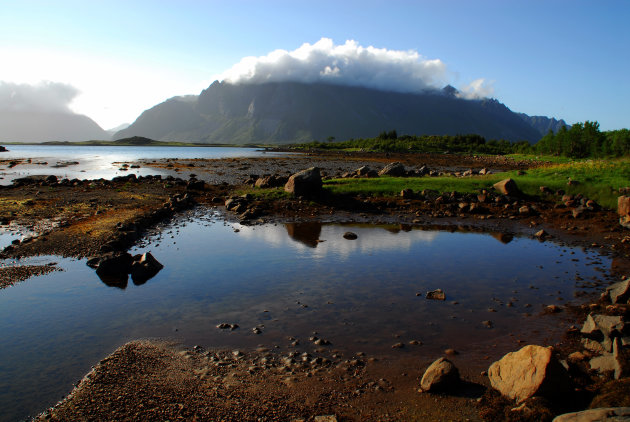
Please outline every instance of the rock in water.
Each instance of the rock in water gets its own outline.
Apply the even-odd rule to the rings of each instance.
[[[571,392],[571,384],[567,370],[554,358],[551,348],[534,345],[527,345],[518,351],[506,354],[503,358],[491,365],[488,371],[488,375],[492,386],[503,395],[515,400],[519,403],[535,395],[549,398],[563,395]]]
[[[515,196],[521,193],[517,186],[514,180],[510,178],[508,178],[494,184],[493,186],[496,190],[505,195]]]
[[[359,237],[354,233],[352,232],[345,232],[343,236],[346,239],[351,240],[355,240]]]
[[[459,384],[460,380],[459,372],[453,363],[445,358],[439,358],[430,365],[425,372],[421,380],[420,392],[433,391],[445,391],[451,389]]]
[[[553,419],[553,422],[591,422],[608,421],[613,422],[630,421],[630,407],[616,407],[614,408],[600,408],[592,409],[560,415]]]
[[[312,167],[292,175],[284,186],[284,190],[296,196],[311,196],[320,192],[322,188],[322,183],[320,171],[317,167]]]
[[[446,299],[445,292],[441,289],[435,289],[437,290],[430,291],[426,293],[426,297],[427,299],[440,300],[444,300]]]
[[[151,278],[157,274],[164,266],[154,258],[151,253],[148,252],[141,255],[137,255],[134,260],[131,266],[131,277],[134,282],[142,282],[147,280]]]
[[[130,272],[130,268],[133,260],[132,256],[126,252],[110,252],[101,256],[96,269],[97,274],[101,276],[113,276],[122,274],[126,275]]]

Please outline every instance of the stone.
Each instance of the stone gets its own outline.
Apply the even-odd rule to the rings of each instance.
[[[143,254],[135,256],[133,262],[131,265],[131,276],[133,281],[138,282],[145,281],[155,276],[163,267],[163,265],[155,259],[151,253],[148,252]]]
[[[479,170],[479,175],[483,175],[490,174],[490,173],[487,168],[481,168],[483,169]]]
[[[445,292],[441,289],[437,289],[432,291],[427,292],[425,297],[428,299],[437,300],[444,300],[446,299]]]
[[[447,391],[457,386],[460,382],[459,372],[455,365],[447,359],[442,357],[433,362],[425,371],[421,379],[419,392],[438,391]]]
[[[405,199],[413,198],[414,194],[413,190],[411,189],[403,189],[400,194],[401,197]]]
[[[311,196],[320,193],[322,189],[322,181],[320,171],[317,167],[313,167],[294,174],[290,176],[284,187],[284,191],[291,193],[296,196]]]
[[[551,348],[534,345],[527,345],[518,351],[509,353],[489,367],[488,374],[491,385],[503,395],[515,400],[519,403],[535,395],[550,398],[572,392],[571,383],[567,370],[554,357]]]
[[[96,266],[96,271],[99,276],[106,276],[125,275],[129,274],[133,260],[132,256],[126,252],[112,252],[104,254],[100,257],[97,265]]]
[[[630,279],[629,279],[616,283],[606,288],[604,295],[611,303],[616,304],[620,304],[627,303],[630,298]]]
[[[587,338],[584,340],[591,340],[600,344],[605,352],[612,352],[612,338],[621,336],[625,326],[622,316],[614,316],[589,314],[580,332]],[[596,345],[592,344],[592,342],[584,341],[584,346],[594,351],[598,351]]]
[[[288,180],[288,178],[280,176],[272,175],[271,176],[261,177],[257,179],[255,183],[255,187],[262,188],[272,188],[279,187],[285,185]]]
[[[344,238],[350,240],[354,240],[358,238],[358,237],[355,233],[351,232],[345,232],[343,235]]]
[[[563,414],[554,418],[552,422],[591,422],[608,421],[613,422],[630,421],[630,407],[618,407],[614,408],[599,408]]]
[[[517,186],[515,180],[508,178],[494,184],[493,187],[499,192],[505,195],[514,196],[519,195],[520,191]]]
[[[630,196],[623,195],[618,197],[618,214],[620,218],[619,222],[623,226],[630,229]]]
[[[391,176],[398,177],[406,175],[406,170],[404,166],[399,162],[394,162],[387,165],[382,169],[378,173],[379,176]]]
[[[539,230],[541,231],[536,232],[534,236],[539,239],[542,240],[546,239],[549,235],[544,229]]]
[[[596,370],[600,373],[612,372],[614,379],[619,379],[622,375],[623,370],[619,355],[620,343],[619,338],[615,338],[613,341],[612,353],[605,353],[600,356],[594,358],[589,361],[590,366],[592,370]]]

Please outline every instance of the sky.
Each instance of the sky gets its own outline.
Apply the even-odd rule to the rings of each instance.
[[[408,91],[453,85],[467,98],[489,96],[498,99],[514,111],[565,119],[569,123],[597,120],[605,131],[630,127],[630,1],[536,0],[300,1],[248,0],[213,1],[167,0],[100,1],[0,0],[0,108],[34,107],[72,111],[89,116],[105,129],[134,121],[143,111],[175,95],[197,94],[217,79],[240,83],[287,79],[326,80]]]

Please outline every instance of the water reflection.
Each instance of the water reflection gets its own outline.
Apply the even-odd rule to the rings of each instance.
[[[322,229],[322,223],[318,222],[307,222],[305,223],[286,223],[285,226],[289,237],[309,247],[314,248],[320,243],[320,236]]]
[[[491,236],[499,241],[504,244],[508,244],[509,243],[513,240],[514,236],[512,234],[496,232],[492,232],[494,233],[490,233]]]

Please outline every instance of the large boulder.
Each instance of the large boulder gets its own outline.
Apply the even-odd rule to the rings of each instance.
[[[560,396],[571,392],[571,384],[567,370],[554,358],[551,348],[534,345],[527,345],[518,351],[509,353],[499,360],[491,365],[488,371],[488,375],[492,386],[503,395],[515,400],[519,403],[534,395],[549,398]]]
[[[436,391],[445,391],[457,386],[460,381],[459,371],[454,364],[445,358],[439,358],[430,365],[425,372],[421,380],[419,392]]]
[[[378,173],[379,176],[392,176],[396,177],[405,176],[407,173],[404,165],[399,162],[394,162],[387,165],[382,169]]]
[[[614,408],[600,408],[592,409],[560,415],[554,418],[552,422],[593,422],[606,421],[613,422],[630,421],[630,407],[616,407]]]
[[[493,187],[499,192],[505,195],[512,196],[520,195],[520,191],[516,184],[515,180],[508,178],[494,184]]]
[[[618,197],[618,213],[620,217],[620,224],[626,228],[630,228],[630,196],[623,195]]]
[[[291,193],[296,196],[310,196],[319,193],[322,188],[322,181],[320,171],[317,167],[313,167],[299,172],[295,174],[291,175],[284,187],[284,191]]]

